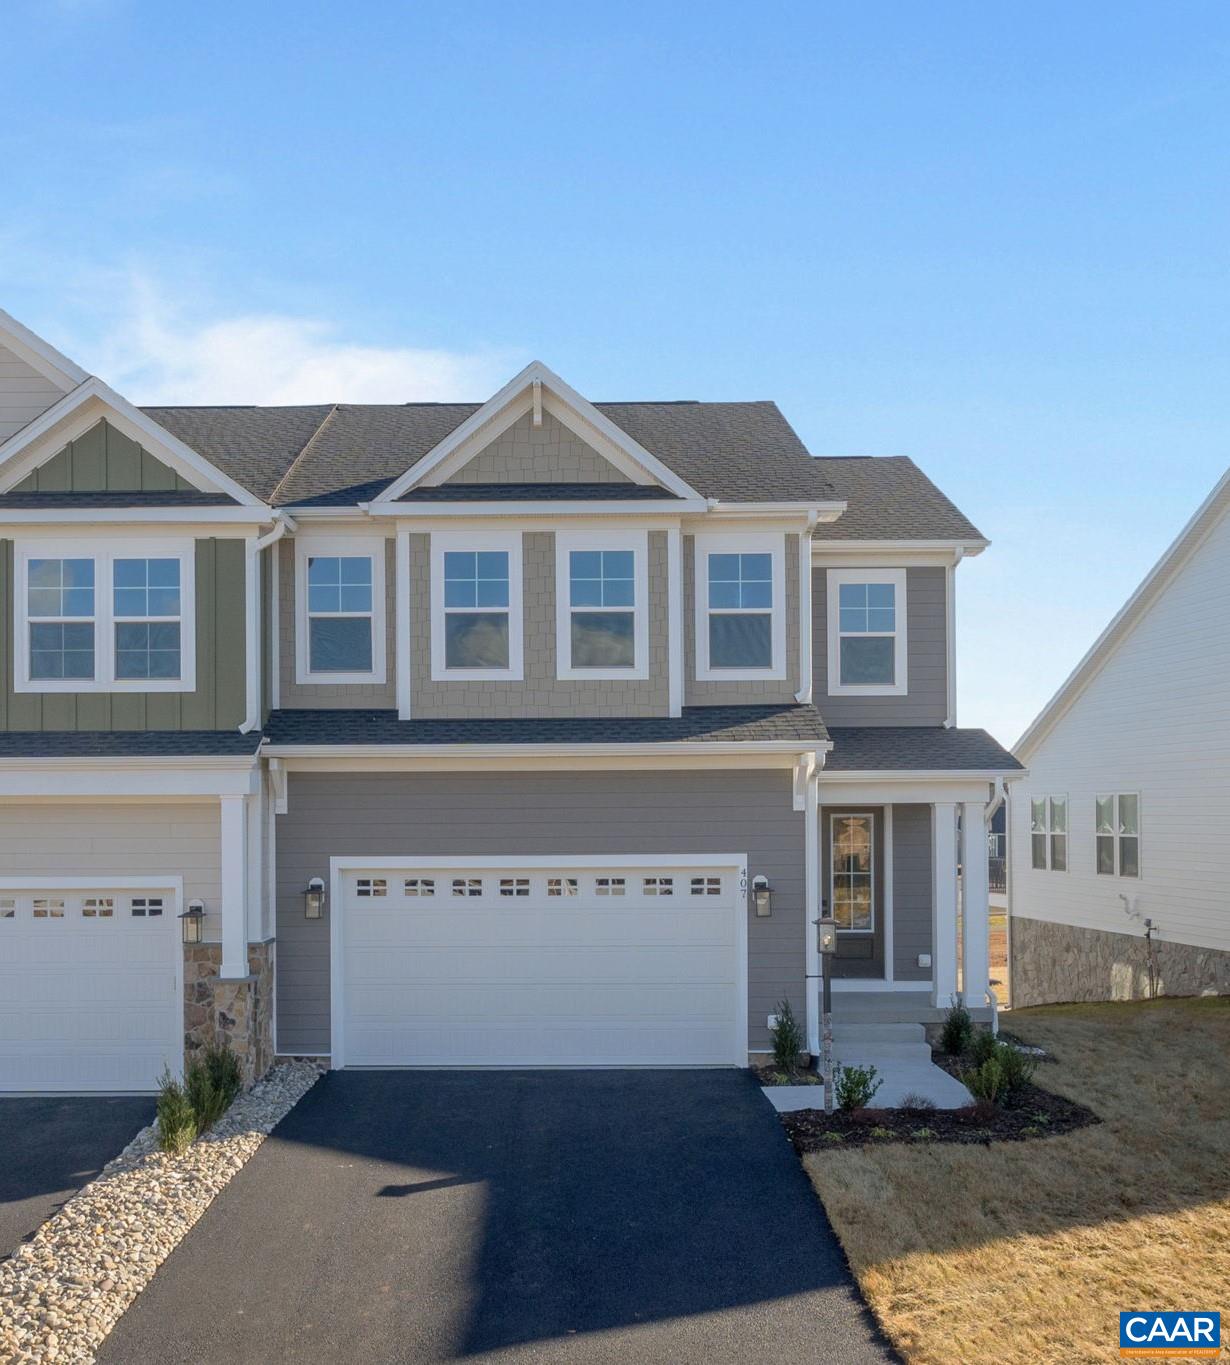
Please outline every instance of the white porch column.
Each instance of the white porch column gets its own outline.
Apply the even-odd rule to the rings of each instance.
[[[983,1006],[989,985],[989,920],[988,856],[984,803],[964,802],[962,808],[962,993],[966,1007],[972,1010]]]
[[[949,1006],[957,992],[957,837],[956,820],[957,804],[953,802],[937,802],[932,804],[933,820],[933,895],[932,930],[933,1005],[943,1008]]]
[[[222,959],[220,973],[221,978],[243,978],[248,976],[246,899],[247,895],[247,797],[240,795],[222,795],[220,799],[220,832]]]
[[[808,1053],[817,1058],[820,1054],[820,976],[821,968],[817,928],[813,921],[820,917],[820,879],[818,774],[813,770],[807,774],[804,805],[805,819],[805,988],[805,1022]]]

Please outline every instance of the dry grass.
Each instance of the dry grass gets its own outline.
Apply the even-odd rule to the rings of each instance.
[[[1118,1312],[1125,1308],[1230,1310],[1230,999],[1046,1007],[1011,1014],[1012,1031],[1053,1051],[1059,1063],[1040,1067],[1037,1083],[1091,1106],[1105,1122],[1059,1138],[975,1148],[954,1145],[900,1146],[811,1154],[804,1160],[874,1313],[905,1358],[928,1365],[1017,1364],[1118,1360]]]

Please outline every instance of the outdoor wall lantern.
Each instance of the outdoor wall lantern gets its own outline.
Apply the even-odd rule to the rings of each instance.
[[[317,920],[323,917],[326,901],[326,894],[323,880],[319,877],[311,877],[304,892],[305,910],[305,918],[312,920]]]
[[[204,912],[204,902],[198,898],[189,902],[187,908],[179,917],[182,924],[183,943],[189,945],[199,944],[202,940]]]
[[[771,917],[772,909],[771,901],[772,889],[767,878],[762,874],[753,877],[752,890],[756,917]]]
[[[837,920],[830,916],[822,916],[815,921],[817,928],[819,950],[822,956],[829,956],[835,953],[837,944]]]

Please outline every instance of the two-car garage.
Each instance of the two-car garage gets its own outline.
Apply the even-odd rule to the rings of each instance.
[[[746,1057],[746,868],[740,856],[716,858],[471,859],[439,862],[424,858],[332,862],[331,929],[333,1066],[519,1066],[742,1065]]]

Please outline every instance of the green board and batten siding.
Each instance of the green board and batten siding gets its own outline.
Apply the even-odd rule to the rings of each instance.
[[[14,653],[13,541],[0,541],[0,731],[127,730],[225,730],[237,728],[245,719],[245,548],[242,539],[197,539],[196,543],[196,691],[188,693],[15,693],[13,686]]]
[[[11,491],[19,493],[65,493],[139,491],[192,491],[193,485],[104,420],[100,421],[33,471]]]

